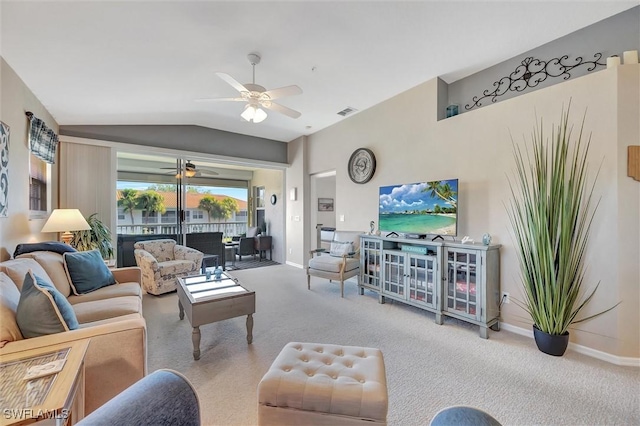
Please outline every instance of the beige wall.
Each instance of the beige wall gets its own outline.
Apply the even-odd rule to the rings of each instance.
[[[24,112],[31,111],[57,133],[58,129],[58,124],[31,91],[4,60],[0,57],[0,120],[10,127],[9,160],[8,217],[0,218],[0,260],[6,260],[12,255],[16,245],[20,243],[51,240],[58,237],[54,234],[41,234],[40,231],[46,219],[29,219],[29,201],[28,197],[29,179],[28,120]],[[52,168],[52,208],[58,208],[58,193],[57,189],[58,175],[58,165],[54,164]]]
[[[385,185],[451,178],[459,178],[459,221],[458,238],[467,235],[478,241],[485,232],[492,234],[494,242],[501,244],[501,288],[517,298],[521,295],[516,254],[511,239],[505,205],[510,197],[507,177],[513,170],[511,134],[517,143],[530,136],[536,114],[548,124],[558,122],[563,107],[572,102],[571,120],[578,128],[586,109],[585,131],[593,133],[590,156],[593,175],[602,160],[602,166],[595,189],[601,200],[596,216],[587,258],[587,284],[602,283],[586,313],[608,307],[620,300],[624,303],[613,312],[586,323],[578,324],[570,336],[574,343],[623,357],[640,357],[638,337],[639,283],[638,265],[640,238],[638,212],[640,185],[626,176],[626,145],[640,143],[638,133],[638,65],[628,65],[615,70],[605,70],[441,121],[437,120],[438,79],[434,79],[308,137],[306,176],[336,168],[336,217],[345,216],[345,222],[337,224],[340,228],[367,231],[371,220],[377,220],[379,187]],[[346,171],[348,157],[358,146],[372,149],[377,159],[377,172],[369,183],[360,186],[351,182]],[[530,330],[530,322],[526,313],[512,303],[504,306],[502,318],[508,324]],[[302,239],[291,235],[291,248],[303,245]],[[297,164],[302,159],[289,157],[293,169],[302,170]]]
[[[284,252],[285,248],[284,231],[284,212],[286,204],[283,187],[284,183],[284,172],[280,170],[274,170],[260,169],[253,172],[252,186],[263,186],[265,189],[265,219],[268,224],[268,234],[272,236],[272,257],[274,261],[281,263],[285,261]],[[270,199],[272,194],[275,194],[277,198],[276,204],[272,206]]]
[[[97,217],[112,231],[112,246],[116,248],[116,239],[117,215],[113,196],[116,192],[117,180],[115,150],[108,147],[61,142],[60,147],[59,200],[61,208],[78,208],[85,217],[97,213]]]
[[[293,141],[288,144],[288,160],[291,165],[286,171],[286,204],[285,220],[286,242],[286,262],[291,265],[301,267],[306,264],[310,244],[309,237],[308,223],[310,223],[309,206],[307,191],[309,183],[306,158],[307,154],[307,137],[303,136]],[[295,201],[290,200],[290,192],[294,187],[298,193]]]

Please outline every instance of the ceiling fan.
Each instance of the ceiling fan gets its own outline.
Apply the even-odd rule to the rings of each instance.
[[[196,168],[196,165],[191,162],[190,160],[186,160],[185,165],[184,163],[185,176],[189,178],[194,177],[215,176],[219,174],[215,171],[211,169],[203,168]],[[164,167],[161,169],[167,169],[176,170],[176,167]],[[176,178],[179,178],[181,175],[178,169],[178,173],[176,174]],[[167,172],[167,174],[171,174],[175,172]]]
[[[296,85],[287,86],[267,91],[264,87],[255,83],[255,66],[260,63],[261,58],[258,54],[252,53],[248,55],[248,59],[253,67],[253,83],[241,84],[231,76],[225,73],[217,72],[216,75],[230,85],[240,93],[240,97],[228,98],[198,99],[198,101],[243,101],[248,103],[245,106],[244,111],[241,115],[246,121],[258,123],[266,119],[267,115],[262,108],[280,113],[293,118],[298,118],[301,113],[272,101],[283,97],[297,95],[302,93],[302,89]]]

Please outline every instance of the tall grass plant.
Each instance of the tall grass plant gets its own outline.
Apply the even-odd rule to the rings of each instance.
[[[593,297],[599,286],[599,282],[589,291],[585,291],[585,254],[594,217],[599,201],[594,204],[593,193],[597,176],[588,184],[588,166],[587,157],[592,137],[583,135],[584,117],[576,136],[569,122],[570,106],[562,112],[559,126],[552,125],[550,140],[544,133],[543,119],[535,126],[531,138],[531,149],[513,144],[516,169],[514,178],[509,180],[512,198],[507,209],[514,234],[519,261],[525,300],[515,302],[530,314],[535,326],[543,332],[554,335],[564,335],[571,325],[591,319],[607,312],[615,307],[584,317],[577,316]]]

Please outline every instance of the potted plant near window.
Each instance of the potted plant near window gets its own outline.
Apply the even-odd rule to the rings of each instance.
[[[70,244],[79,251],[85,251],[97,249],[99,250],[103,259],[107,260],[112,258],[113,254],[113,248],[111,240],[111,232],[107,226],[99,219],[97,217],[97,213],[95,213],[86,218],[91,230],[73,231],[73,238]]]
[[[532,154],[527,148],[523,150],[514,144],[514,154],[516,166],[515,178],[510,183],[512,198],[507,209],[515,238],[519,261],[524,297],[523,301],[513,301],[529,313],[533,321],[534,338],[540,350],[551,355],[562,356],[568,346],[570,326],[604,314],[616,306],[586,317],[578,317],[580,312],[592,298],[600,283],[589,291],[585,290],[584,275],[584,258],[591,226],[597,205],[593,205],[592,198],[595,180],[589,185],[587,181],[587,160],[590,138],[585,142],[582,134],[584,120],[573,142],[572,128],[568,122],[570,106],[562,115],[559,126],[552,126],[552,135],[543,135],[542,119],[534,131],[532,137]]]

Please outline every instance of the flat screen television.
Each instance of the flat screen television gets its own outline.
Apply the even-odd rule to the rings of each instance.
[[[379,194],[379,228],[382,234],[393,232],[400,234],[424,234],[457,236],[458,179],[445,180],[387,186],[380,187]]]

